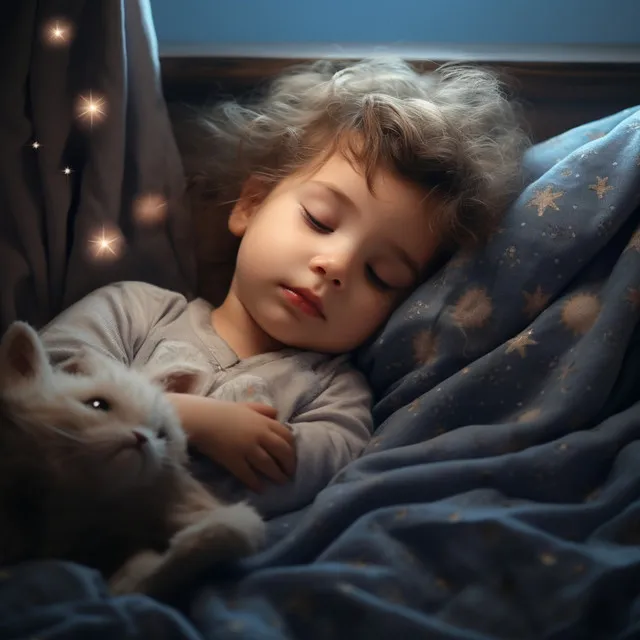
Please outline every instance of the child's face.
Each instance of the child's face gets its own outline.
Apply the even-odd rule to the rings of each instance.
[[[400,301],[414,288],[436,248],[436,242],[430,230],[428,208],[436,205],[423,191],[383,170],[377,171],[371,193],[364,177],[338,152],[313,173],[296,174],[284,180],[258,206],[242,199],[233,209],[229,224],[231,231],[242,238],[231,293],[236,296],[258,327],[275,341],[288,346],[328,353],[346,353],[361,345],[380,327]]]

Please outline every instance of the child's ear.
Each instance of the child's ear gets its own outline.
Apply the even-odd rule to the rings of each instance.
[[[266,193],[266,187],[263,181],[254,176],[250,176],[243,185],[240,196],[232,209],[229,217],[228,226],[231,233],[237,237],[243,236],[253,216],[263,201]]]

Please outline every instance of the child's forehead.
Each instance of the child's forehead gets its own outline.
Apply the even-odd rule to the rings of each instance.
[[[367,236],[383,237],[400,246],[415,258],[415,262],[421,263],[431,255],[436,238],[434,232],[434,215],[442,203],[425,189],[402,178],[381,166],[373,174],[371,185],[367,182],[364,169],[339,152],[328,157],[319,165],[295,177],[295,184],[303,199],[307,197],[311,206],[318,204],[327,206],[329,210],[350,212],[351,223],[364,230]]]
[[[427,188],[403,178],[391,168],[380,165],[374,167],[368,181],[364,164],[349,157],[339,150],[319,160],[292,176],[296,185],[324,192],[327,197],[331,197],[345,204],[354,204],[370,202],[404,210],[416,210],[423,211],[437,205],[436,200]]]

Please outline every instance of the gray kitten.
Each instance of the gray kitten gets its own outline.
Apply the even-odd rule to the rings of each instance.
[[[188,370],[157,372],[153,381],[111,359],[89,351],[55,369],[50,365],[36,331],[24,323],[16,322],[8,329],[0,345],[0,566],[27,560],[49,558],[69,560],[98,569],[108,579],[114,593],[140,591],[159,596],[186,583],[213,562],[234,560],[257,550],[264,538],[264,523],[255,510],[244,503],[224,505],[190,475],[186,467],[186,437],[164,391],[187,392],[194,387],[197,374]]]

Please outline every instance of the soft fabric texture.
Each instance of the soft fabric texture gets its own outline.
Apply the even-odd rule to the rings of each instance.
[[[3,54],[0,58],[0,175],[0,333],[15,319],[25,320],[39,328],[67,306],[99,286],[118,280],[141,279],[185,293],[192,292],[196,280],[187,213],[182,203],[184,185],[182,167],[159,84],[157,48],[148,0],[73,0],[69,2],[22,0],[4,6],[0,32]]]
[[[183,295],[142,282],[129,281],[102,287],[68,308],[41,331],[41,339],[53,363],[60,364],[86,347],[149,375],[160,369],[188,367],[199,372],[198,395],[234,402],[261,402],[277,408],[277,420],[290,427],[295,437],[298,471],[292,481],[284,485],[266,482],[262,494],[251,493],[228,472],[204,456],[193,452],[191,464],[196,476],[211,487],[217,495],[234,501],[247,499],[268,518],[305,507],[337,472],[358,456],[370,438],[372,429],[370,390],[361,373],[355,370],[345,356],[332,357],[290,348],[241,360],[213,328],[211,320],[213,307],[201,298],[188,302]]]
[[[524,192],[483,254],[451,263],[401,308],[365,360],[382,397],[375,412],[382,424],[364,456],[348,466],[306,511],[279,518],[270,527],[275,544],[219,583],[217,569],[176,602],[190,621],[176,625],[175,609],[145,601],[96,596],[95,580],[82,568],[47,564],[7,570],[2,586],[7,603],[21,597],[21,609],[3,618],[2,636],[10,639],[38,633],[65,640],[87,627],[86,611],[95,611],[96,633],[115,640],[124,610],[134,635],[153,624],[169,638],[226,638],[424,637],[437,638],[632,638],[639,631],[640,557],[637,523],[640,502],[638,373],[640,362],[636,326],[640,310],[640,236],[637,230],[640,165],[640,110],[628,110],[532,149],[527,165],[537,177]],[[483,290],[474,303],[456,306],[464,292]],[[435,329],[436,348],[414,336]],[[453,321],[467,319],[465,335]],[[415,352],[425,363],[415,370]],[[69,592],[51,585],[68,584]]]
[[[360,355],[361,366],[369,373],[378,398],[375,410],[379,430],[362,458],[349,465],[306,511],[279,518],[270,526],[274,545],[230,574],[213,569],[207,579],[174,602],[182,611],[140,597],[110,598],[96,575],[81,567],[45,562],[7,569],[0,575],[0,638],[41,637],[56,640],[79,638],[248,638],[430,638],[570,640],[637,637],[640,632],[640,470],[639,342],[636,326],[640,312],[640,245],[638,201],[640,197],[640,110],[632,109],[567,133],[532,149],[527,158],[528,185],[487,248],[475,256],[458,256],[399,309],[377,341]],[[27,59],[20,45],[13,55]]]

